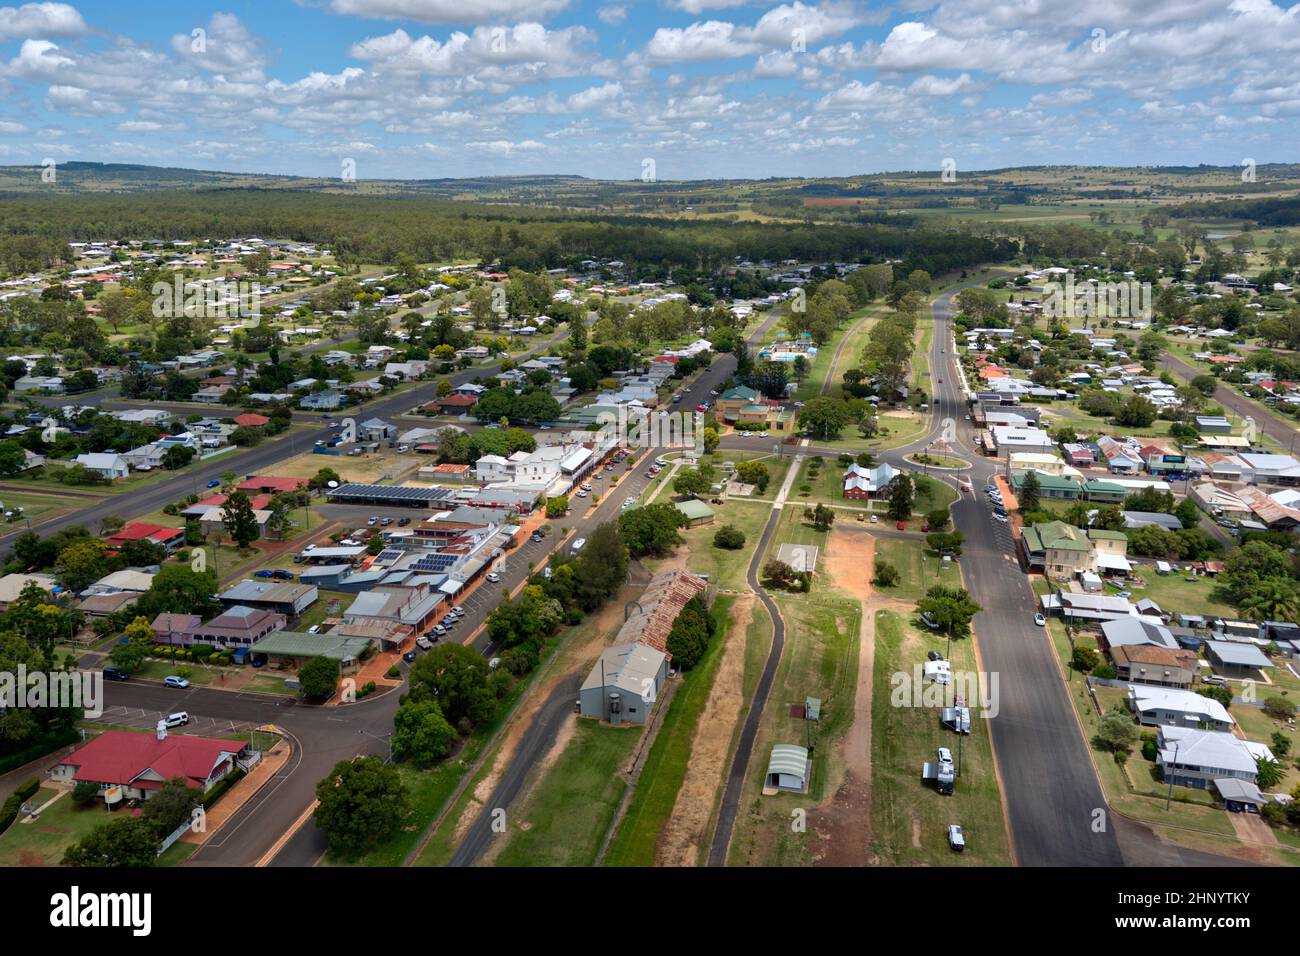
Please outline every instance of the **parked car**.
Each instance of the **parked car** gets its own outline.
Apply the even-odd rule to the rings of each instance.
[[[1046,619],[1042,613],[1036,613],[1034,616],[1034,621],[1035,625],[1042,627],[1046,625]]]
[[[571,553],[577,554],[586,545],[586,538],[578,538],[571,546]]]
[[[403,659],[408,663],[414,663],[417,659],[418,656],[416,650],[412,650],[407,652],[403,655]]]
[[[408,526],[411,522],[411,517],[402,517],[398,522],[399,527],[403,527]]]
[[[319,633],[321,627],[320,623],[309,627],[308,629],[308,633],[313,634]]]
[[[115,667],[104,667],[103,672],[105,679],[116,681],[125,681],[129,680],[129,674],[125,671]]]
[[[271,575],[275,580],[284,581],[294,581],[294,574],[286,569],[275,569],[271,571]]]
[[[373,527],[379,523],[379,517],[373,515],[368,518],[367,522],[367,526]]]
[[[206,487],[210,489],[212,488],[219,487],[220,483],[220,479],[212,479],[207,483]]]
[[[544,536],[539,531],[535,531],[531,536],[531,540],[534,542],[540,542],[544,540]]]
[[[965,842],[962,827],[954,824],[948,826],[947,831],[948,842],[951,849],[957,852],[964,852]]]
[[[387,527],[393,524],[394,519],[390,517],[383,517],[380,523],[382,527]]]
[[[939,747],[937,751],[937,758],[940,763],[953,763],[953,756],[951,750],[946,747]]]
[[[264,570],[255,571],[253,575],[256,578],[268,579],[273,577],[273,572],[270,570]]]
[[[901,520],[896,522],[896,526],[897,530],[905,530],[906,526],[906,522]]]
[[[416,638],[415,645],[422,650],[430,650],[433,646],[432,642],[428,640],[428,638],[424,636],[420,636]]]
[[[489,572],[486,577],[486,580],[490,583],[499,583],[501,579],[500,580],[500,575],[496,572]]]
[[[190,687],[190,682],[186,679],[176,675],[169,675],[164,678],[163,684],[167,687],[183,689]]]
[[[870,523],[878,523],[878,516],[872,513],[869,518]]]
[[[466,613],[464,607],[459,605],[451,607],[450,612],[458,617],[462,616]]]
[[[189,723],[190,718],[187,712],[182,711],[166,715],[163,719],[164,725],[169,728],[178,726],[182,726]]]
[[[1009,523],[1009,517],[1004,513],[994,513],[992,516],[994,520],[1000,523]]]
[[[432,633],[440,637],[446,636],[449,632],[447,628],[441,624],[437,624],[432,629]]]

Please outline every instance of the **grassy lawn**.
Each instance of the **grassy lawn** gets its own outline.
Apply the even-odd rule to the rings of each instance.
[[[911,674],[914,665],[924,660],[927,650],[945,651],[946,643],[940,636],[920,631],[893,611],[877,611],[872,710],[872,815],[874,835],[872,849],[882,865],[1006,866],[1012,862],[987,724],[972,705],[973,732],[961,740],[960,770],[953,796],[943,796],[920,777],[923,762],[934,759],[938,746],[947,746],[957,754],[958,736],[940,726],[937,710],[921,706],[894,706],[894,674]],[[974,650],[969,640],[952,642],[953,671],[973,672],[976,668]],[[962,826],[967,843],[965,853],[955,854],[947,844],[946,827],[956,822]]]
[[[36,522],[58,516],[74,509],[95,503],[96,498],[75,498],[63,496],[0,490],[0,500],[6,510],[22,508],[24,517]],[[7,523],[16,529],[25,528],[25,523],[21,518]]]
[[[917,602],[924,596],[926,589],[937,584],[943,584],[953,587],[961,586],[961,577],[958,565],[962,559],[958,558],[948,564],[946,568],[935,552],[929,550],[922,539],[906,539],[880,536],[875,538],[875,558],[877,562],[887,561],[898,569],[900,577],[898,585],[885,589],[881,589],[881,593],[900,600]]]
[[[712,506],[718,515],[717,522],[711,525],[680,531],[687,554],[686,568],[694,573],[707,574],[711,583],[724,590],[747,590],[746,573],[751,557],[771,512],[770,505],[758,502],[748,502],[743,499],[733,499],[723,506]],[[722,525],[730,525],[738,528],[746,535],[746,545],[740,549],[730,550],[714,547],[713,538]]]
[[[828,783],[840,777],[830,762],[839,760],[837,743],[851,723],[857,670],[861,607],[859,602],[815,592],[811,595],[778,597],[786,628],[785,647],[759,727],[728,857],[729,866],[790,866],[811,864],[808,833],[793,832],[790,811],[810,808],[829,799],[833,792]],[[816,744],[809,766],[808,793],[762,794],[768,757],[774,743]],[[790,716],[790,705],[803,703],[808,696],[822,700],[821,718],[817,723]]]
[[[73,804],[70,793],[64,795],[36,820],[29,823],[22,823],[16,820],[0,838],[0,866],[55,866],[59,864],[66,849],[79,841],[98,825],[117,819],[121,814],[113,814],[104,809],[103,801],[95,801],[85,807]],[[29,802],[38,807],[52,798],[57,791],[51,788],[42,788]]]
[[[1161,575],[1156,573],[1154,568],[1143,567],[1145,586],[1140,588],[1131,588],[1133,595],[1130,600],[1137,601],[1143,598],[1150,598],[1168,613],[1180,612],[1231,618],[1237,617],[1237,611],[1232,606],[1212,600],[1211,593],[1215,586],[1214,581],[1201,575],[1189,582],[1184,575],[1177,573]]]
[[[501,866],[588,866],[593,863],[626,788],[623,772],[644,730],[630,725],[611,727],[593,720],[579,720],[567,747],[530,794],[523,807],[509,817],[510,838],[494,863]]]
[[[653,866],[659,836],[672,811],[686,773],[696,728],[709,698],[722,656],[722,647],[735,597],[722,596],[713,601],[713,619],[719,631],[700,663],[683,676],[648,754],[634,794],[604,861],[606,866]]]

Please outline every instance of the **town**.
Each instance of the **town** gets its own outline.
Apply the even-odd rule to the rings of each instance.
[[[260,15],[207,14],[163,47],[66,3],[0,7],[6,81],[19,89],[0,138],[37,136],[37,113],[67,114],[116,138],[55,150],[62,128],[40,131],[49,161],[12,150],[0,174],[0,865],[55,879],[52,927],[110,928],[115,886],[98,875],[131,871],[116,931],[172,936],[225,868],[241,867],[256,899],[280,870],[305,868],[335,892],[380,866],[438,890],[441,871],[701,868],[720,881],[746,868],[862,871],[874,902],[902,903],[919,884],[997,870],[977,902],[1076,893],[1082,926],[1138,918],[1237,920],[1266,906],[1247,881],[1300,860],[1300,164],[1187,162],[1181,151],[1135,157],[1080,135],[1077,166],[1021,129],[1039,114],[1079,119],[1101,106],[1102,76],[1130,81],[1155,34],[1142,17],[1048,55],[1023,39],[1058,35],[1049,22],[1007,32],[981,14],[794,4],[759,14],[714,2],[543,10],[512,29],[436,4],[329,0]],[[1052,63],[1099,56],[1071,86],[1014,73],[1041,91],[1015,110],[985,111],[1013,85],[973,38],[985,33]],[[137,55],[181,72],[130,108],[116,77]],[[1184,117],[1145,72],[1138,109],[1175,142]],[[129,139],[182,130],[174,155],[133,152]],[[210,115],[181,123],[164,107],[183,87]],[[750,58],[750,79],[702,73],[698,63]],[[347,35],[341,74],[310,58]],[[723,98],[773,129],[757,144]],[[1174,883],[1169,875],[1214,867],[1222,883]],[[102,81],[78,97],[64,59]],[[916,50],[939,62],[897,86]],[[1081,881],[1017,888],[1050,869]],[[1179,892],[1218,894],[1193,916]],[[636,51],[609,43],[657,24]],[[274,128],[275,146],[233,145]]]

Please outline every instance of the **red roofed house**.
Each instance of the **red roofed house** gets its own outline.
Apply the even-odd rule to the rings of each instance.
[[[128,541],[147,540],[163,546],[171,554],[184,544],[185,534],[181,529],[168,528],[145,522],[129,522],[119,531],[105,539],[105,544],[110,548],[119,548]]]
[[[146,800],[171,779],[182,778],[190,788],[206,791],[232,771],[246,744],[236,741],[190,736],[169,736],[164,729],[151,734],[107,730],[73,752],[51,770],[51,779],[69,784],[86,781],[98,784],[106,803],[112,806],[125,799]]]
[[[451,394],[429,403],[444,414],[459,414],[467,412],[477,403],[477,396],[465,394]]]
[[[285,478],[269,476],[254,476],[236,486],[237,490],[247,493],[261,493],[274,494],[297,491],[307,488],[308,478]]]
[[[270,421],[269,417],[254,413],[244,413],[233,419],[236,425],[243,427],[260,427],[268,425]]]
[[[204,517],[211,508],[222,508],[228,500],[227,496],[219,493],[203,498],[180,513],[186,517]],[[250,505],[255,510],[266,510],[273,499],[272,495],[266,494],[250,495]]]

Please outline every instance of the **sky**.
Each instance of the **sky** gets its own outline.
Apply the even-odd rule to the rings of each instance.
[[[972,170],[1036,164],[1163,165],[1293,162],[1300,105],[1300,6],[1282,7],[1265,0],[954,0],[893,3],[712,0],[230,0],[216,5],[188,0],[99,0],[0,6],[0,165],[76,160],[331,177],[354,171],[357,179],[569,174],[617,180],[839,176],[894,170]]]

